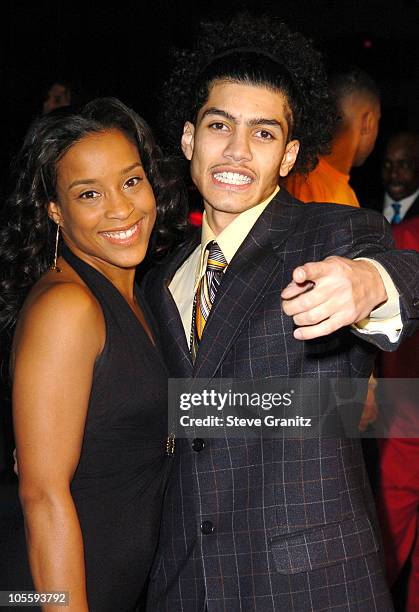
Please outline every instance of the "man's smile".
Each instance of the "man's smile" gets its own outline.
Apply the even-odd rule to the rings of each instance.
[[[251,185],[255,180],[253,175],[249,170],[240,168],[221,167],[211,173],[213,185],[214,184],[222,189],[241,191]]]

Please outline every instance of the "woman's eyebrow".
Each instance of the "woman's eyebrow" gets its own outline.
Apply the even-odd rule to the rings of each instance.
[[[93,184],[97,182],[97,179],[79,179],[74,181],[69,185],[68,190],[69,190],[76,186],[81,185],[88,185]],[[123,175],[129,172],[138,167],[138,168],[142,168],[143,167],[141,163],[140,162],[136,162],[125,168],[120,171],[120,174]]]

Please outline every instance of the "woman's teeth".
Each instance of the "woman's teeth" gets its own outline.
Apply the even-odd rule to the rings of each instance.
[[[235,185],[243,185],[248,184],[252,182],[252,180],[249,176],[238,173],[228,172],[223,172],[219,173],[216,173],[213,175],[216,180],[222,183],[230,184]]]
[[[130,238],[136,232],[138,225],[139,224],[135,224],[135,225],[128,229],[128,230],[116,232],[103,232],[103,235],[113,238],[122,240]]]

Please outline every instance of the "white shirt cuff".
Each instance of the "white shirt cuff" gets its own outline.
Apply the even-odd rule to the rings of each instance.
[[[390,276],[383,266],[375,260],[368,258],[358,258],[356,259],[368,261],[374,265],[380,274],[388,297],[386,302],[371,312],[369,317],[357,322],[354,326],[358,331],[366,335],[373,334],[382,334],[386,335],[391,343],[397,343],[403,326],[401,318],[400,307],[399,294]]]

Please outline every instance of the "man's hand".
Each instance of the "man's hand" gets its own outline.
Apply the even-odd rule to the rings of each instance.
[[[378,417],[379,412],[375,397],[375,392],[376,382],[373,378],[374,384],[371,384],[371,379],[368,387],[368,391],[363,411],[360,420],[358,427],[360,432],[365,432],[368,426],[376,421]]]
[[[293,281],[281,292],[283,311],[288,315],[293,317],[294,322],[298,327],[294,332],[294,338],[301,340],[307,340],[327,335],[345,326],[350,325],[368,317],[373,309],[387,301],[387,294],[379,272],[373,264],[364,260],[355,261],[337,256],[331,256],[320,262],[310,262],[293,270]]]

